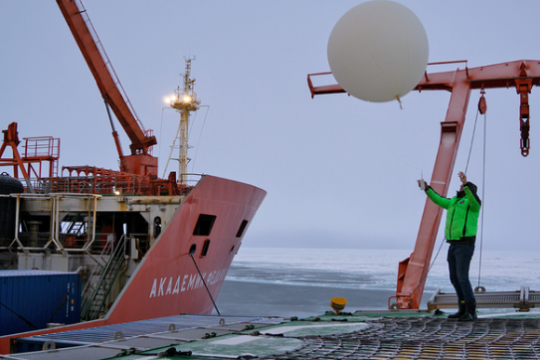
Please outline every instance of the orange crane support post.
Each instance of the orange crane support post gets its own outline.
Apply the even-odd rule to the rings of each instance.
[[[475,89],[500,88],[515,87],[520,97],[520,113],[521,149],[523,157],[529,154],[529,112],[528,97],[533,85],[540,86],[540,60],[520,60],[511,62],[473,68],[458,69],[453,71],[426,74],[414,89],[419,91],[432,90],[442,90],[451,91],[451,95],[446,118],[441,124],[441,138],[430,184],[434,190],[443,196],[447,195],[460,141],[471,90]],[[389,305],[392,298],[396,299],[395,306],[404,309],[418,309],[420,304],[443,211],[427,198],[414,250],[410,257],[399,263],[396,295],[390,298]],[[331,74],[327,72],[308,75],[308,84],[312,96],[345,92],[339,85],[313,86],[311,76]],[[485,112],[485,100],[482,96],[479,105]],[[467,61],[456,61],[427,64],[436,65]]]

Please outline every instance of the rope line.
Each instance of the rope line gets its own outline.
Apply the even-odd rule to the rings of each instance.
[[[193,158],[192,172],[194,172],[194,168],[197,156],[200,143],[200,142],[206,121],[209,110],[210,105],[204,105],[200,107],[206,106],[207,108],[207,109],[203,122],[197,143],[196,147],[195,148],[195,154]]]
[[[484,123],[483,146],[483,166],[482,189],[482,199],[485,207],[485,179],[486,157],[486,144],[487,122],[487,116],[488,115],[484,114]],[[479,267],[478,282],[478,287],[480,287],[481,277],[482,252],[483,245],[484,223],[484,210],[482,210],[481,215],[480,241]]]
[[[432,268],[436,262],[439,254],[442,248],[445,243],[444,239],[444,235],[441,239],[442,240],[438,250],[427,271],[425,272],[424,273],[419,282],[415,288],[412,292],[413,293],[415,293],[418,289],[420,286],[420,284],[424,283],[424,282],[431,271]]]
[[[483,164],[482,187],[482,199],[485,205],[485,175],[486,153],[486,130],[487,116],[488,115],[484,114],[484,122],[483,145]],[[468,167],[469,165],[473,147],[477,124],[478,120],[479,110],[477,110],[474,123],[470,146],[465,169],[464,173],[467,174]],[[483,239],[484,211],[482,211],[481,219],[480,238],[479,270],[478,281],[478,286],[480,286],[481,274],[482,252]],[[444,244],[444,238],[439,248],[427,271],[418,285],[413,292],[417,291],[419,286],[427,277],[432,268],[433,267]]]
[[[482,179],[482,197],[483,205],[481,214],[480,235],[479,263],[478,282],[478,287],[480,287],[481,281],[481,273],[483,242],[483,237],[484,229],[483,231],[484,221],[484,213],[483,209],[485,205],[485,179],[486,157],[486,136],[487,116],[484,112],[483,146],[483,150]],[[465,173],[466,175],[468,168],[472,152],[477,124],[479,110],[477,110],[471,141],[469,152],[466,164]]]
[[[31,322],[10,308],[6,305],[1,302],[0,303],[1,307],[2,306],[12,313],[27,324],[29,326],[37,330],[38,329],[40,329]]]
[[[162,107],[162,112],[161,116],[160,129],[159,141],[158,152],[158,160],[160,157],[161,152],[162,134],[162,126],[164,114],[165,107]]]
[[[67,292],[65,296],[59,305],[51,316],[49,322],[54,322],[54,317],[57,313],[63,306],[71,293],[72,293],[75,288],[77,283],[81,277],[82,275],[82,271],[79,271],[79,274],[77,278],[73,283],[74,284]],[[69,309],[69,302],[67,305]]]
[[[221,315],[210,292],[202,275],[197,265],[193,256],[194,255],[190,253],[189,255],[192,259],[197,270],[204,285],[213,304],[219,316],[220,315]]]
[[[478,118],[479,110],[477,110],[473,131],[471,139],[471,143],[469,148],[469,152],[468,156],[464,173],[467,174],[467,172],[469,164],[473,146],[474,142],[475,135],[477,123]]]

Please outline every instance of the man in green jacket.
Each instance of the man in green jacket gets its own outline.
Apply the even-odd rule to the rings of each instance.
[[[445,233],[446,240],[450,245],[447,258],[451,282],[455,289],[458,299],[459,312],[448,316],[448,318],[454,318],[460,321],[471,321],[476,319],[476,302],[472,288],[469,279],[469,272],[470,264],[474,251],[479,213],[481,206],[481,202],[476,193],[478,188],[472,183],[467,181],[467,177],[463,172],[459,172],[458,175],[462,183],[460,189],[455,196],[449,199],[443,197],[438,194],[429,186],[425,186],[425,191],[428,197],[437,205],[447,210]]]

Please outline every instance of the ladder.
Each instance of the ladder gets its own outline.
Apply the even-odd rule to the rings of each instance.
[[[125,235],[122,235],[115,248],[114,241],[108,241],[100,256],[101,260],[109,254],[109,259],[105,265],[99,263],[95,266],[83,291],[83,302],[81,308],[81,320],[88,321],[98,319],[103,313],[107,311],[105,304],[108,295],[118,275],[123,268],[126,261],[125,255],[126,249],[126,242]],[[91,279],[99,276],[99,281],[93,287]]]

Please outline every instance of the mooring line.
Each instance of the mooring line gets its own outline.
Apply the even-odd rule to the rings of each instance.
[[[201,273],[194,259],[193,254],[190,253],[189,255],[192,259],[197,270],[206,289],[210,297],[214,307],[219,315],[221,315],[217,307],[211,294]]]

